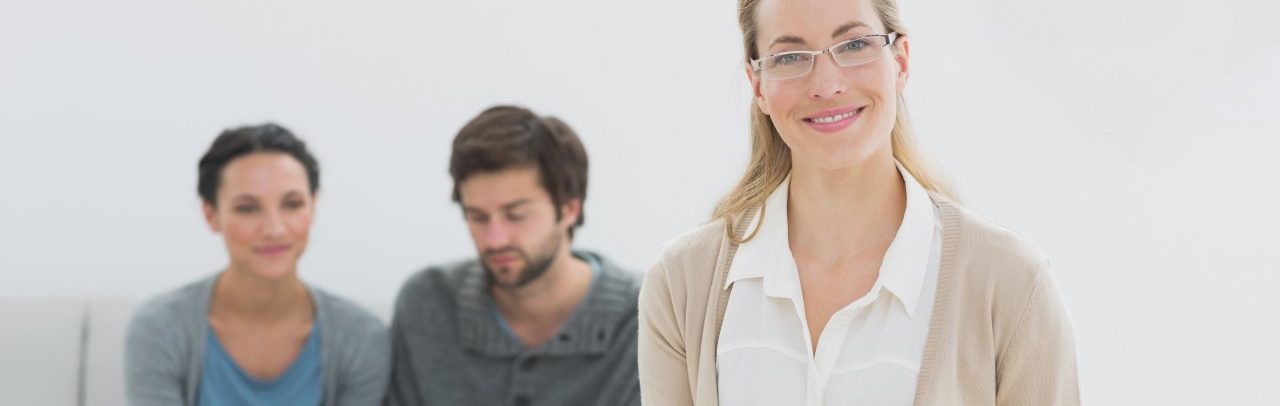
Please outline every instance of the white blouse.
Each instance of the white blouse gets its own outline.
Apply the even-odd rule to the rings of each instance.
[[[907,205],[901,225],[884,258],[877,281],[867,294],[833,314],[820,335],[816,352],[812,348],[795,261],[789,248],[787,210],[789,177],[769,196],[765,216],[754,224],[762,228],[755,238],[739,246],[726,279],[726,288],[732,286],[717,346],[718,395],[721,406],[764,405],[908,405],[912,403],[934,301],[941,245],[941,228],[935,205],[921,185],[899,165],[906,187]]]

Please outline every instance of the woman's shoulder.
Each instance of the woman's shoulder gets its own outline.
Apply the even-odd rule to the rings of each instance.
[[[657,261],[650,269],[648,273],[663,272],[664,276],[673,277],[677,274],[693,274],[710,276],[713,271],[722,250],[728,246],[726,219],[715,219],[686,231],[672,238],[661,245]]]
[[[311,286],[318,312],[323,312],[324,323],[330,323],[336,330],[354,333],[361,332],[368,334],[385,335],[385,327],[382,321],[371,312],[361,305],[353,301],[317,287]]]
[[[216,275],[207,277],[148,299],[134,309],[126,328],[126,363],[131,369],[140,368],[144,365],[162,365],[166,367],[180,369],[187,358],[182,354],[188,354],[200,345],[206,332],[208,301]]]
[[[326,362],[337,367],[340,376],[347,377],[383,374],[390,369],[390,358],[391,354],[389,334],[383,322],[362,306],[350,300],[309,285],[317,308],[317,321],[320,325],[321,345],[329,350],[324,350]]]
[[[977,214],[953,204],[941,203],[939,208],[943,218],[943,266],[953,270],[950,279],[951,305],[959,309],[957,323],[965,329],[988,328],[993,338],[992,344],[1004,352],[1009,350],[1015,337],[1021,334],[1052,352],[1070,348],[1070,318],[1056,283],[1055,272],[1048,257],[1032,242],[1011,230]]]
[[[152,297],[135,308],[130,323],[131,329],[138,328],[160,328],[171,329],[175,326],[190,324],[182,322],[194,319],[203,320],[204,315],[202,311],[207,312],[208,302],[213,283],[217,279],[216,275],[206,277],[173,290]]]
[[[726,219],[716,219],[679,234],[661,245],[657,259],[646,273],[644,286],[659,283],[666,286],[666,290],[674,295],[687,294],[697,296],[704,295],[709,291],[724,252],[732,246],[727,236]]]
[[[1025,292],[1051,273],[1050,259],[1037,245],[1016,232],[954,202],[943,199],[936,199],[943,228],[944,262],[952,261],[952,265],[964,274],[963,278],[970,282],[986,282],[1008,292]],[[948,243],[952,245],[950,253],[946,252]]]

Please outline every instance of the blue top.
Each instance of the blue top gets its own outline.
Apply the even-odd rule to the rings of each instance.
[[[125,390],[128,406],[197,406],[209,348],[210,329],[209,316],[213,288],[221,272],[152,298],[136,308],[128,324],[125,342]],[[391,368],[391,351],[388,333],[382,322],[359,305],[313,286],[306,285],[314,306],[315,328],[313,332],[320,339],[319,352],[323,385],[323,406],[378,405],[382,403],[389,380]]]
[[[298,356],[283,374],[271,380],[261,380],[245,374],[223,347],[211,327],[208,332],[204,368],[200,384],[197,405],[204,406],[231,405],[320,405],[322,400],[322,376],[320,356],[319,320],[315,321],[312,330]]]

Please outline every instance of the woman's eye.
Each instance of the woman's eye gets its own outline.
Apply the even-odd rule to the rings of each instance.
[[[293,201],[288,201],[284,203],[285,208],[290,209],[299,209],[305,206],[305,203],[301,201],[295,200]]]
[[[851,52],[856,52],[864,49],[868,47],[869,45],[868,41],[864,39],[857,39],[848,42],[843,46],[841,47],[840,51]]]
[[[773,64],[783,66],[787,65],[791,65],[803,62],[806,55],[802,54],[781,54],[783,55],[778,55],[773,58]]]
[[[513,222],[518,222],[523,220],[527,216],[524,214],[508,214],[507,217],[508,221]]]
[[[234,211],[241,214],[249,214],[253,213],[257,211],[258,207],[253,205],[242,205],[234,207]]]

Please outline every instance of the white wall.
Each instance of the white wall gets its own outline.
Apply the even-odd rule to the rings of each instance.
[[[493,103],[516,103],[563,118],[580,133],[593,159],[586,225],[576,240],[636,270],[646,267],[662,241],[704,220],[714,201],[736,178],[745,160],[747,99],[733,1],[474,0],[462,2],[219,1],[215,2],[49,0],[0,3],[0,298],[145,297],[210,273],[225,262],[220,240],[201,223],[195,191],[195,162],[216,133],[229,126],[276,119],[307,140],[324,166],[319,216],[300,270],[308,281],[371,304],[390,302],[403,278],[427,264],[473,255],[457,209],[449,200],[448,143],[461,124]],[[1218,1],[946,2],[902,0],[915,64],[908,95],[921,140],[959,181],[967,204],[1035,241],[1054,259],[1058,279],[1076,324],[1084,395],[1091,404],[1275,404],[1280,396],[1263,390],[1276,382],[1280,272],[1275,152],[1280,131],[1280,32],[1273,20],[1280,8],[1268,1]]]

